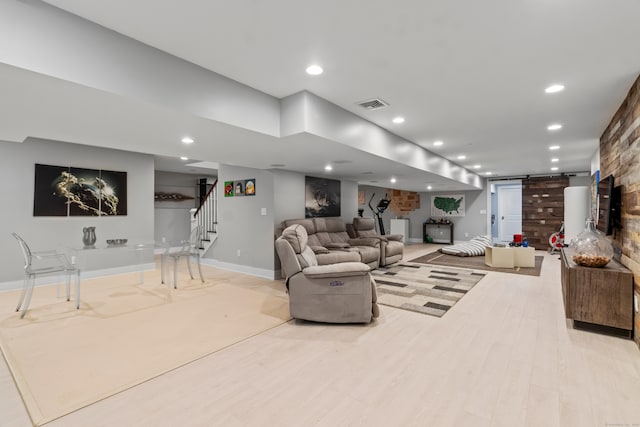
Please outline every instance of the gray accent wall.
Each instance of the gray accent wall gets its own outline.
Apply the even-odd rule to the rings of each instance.
[[[280,266],[274,246],[274,241],[278,233],[281,222],[286,219],[305,218],[305,174],[280,170],[263,170],[226,165],[221,165],[219,169],[219,182],[218,195],[219,199],[218,238],[206,256],[221,263],[247,267],[247,270],[258,269],[260,273],[277,275]],[[346,222],[351,222],[357,211],[357,183],[343,180],[341,184],[341,217]],[[246,197],[224,197],[224,182],[248,178],[256,178],[256,196]],[[262,208],[266,208],[266,215],[262,215]]]
[[[154,210],[153,206],[154,160],[150,155],[44,140],[28,139],[23,143],[0,141],[0,180],[3,184],[2,193],[3,206],[0,224],[0,257],[3,267],[0,271],[0,282],[19,280],[23,278],[23,261],[18,244],[11,236],[11,231],[20,234],[34,250],[46,250],[82,247],[82,228],[95,225],[98,242],[104,244],[107,238],[127,238],[133,242],[154,242]],[[63,166],[102,169],[127,172],[128,214],[124,216],[110,217],[33,217],[35,163]]]
[[[263,270],[273,271],[274,267],[274,185],[273,175],[270,171],[227,165],[220,165],[218,172],[218,238],[210,251],[206,254],[206,258],[212,258],[223,263],[241,265]],[[224,197],[224,185],[225,181],[243,180],[255,177],[256,183],[256,196],[230,197]],[[261,215],[264,208],[266,215]]]
[[[409,218],[409,239],[422,242],[422,224],[430,218],[430,210],[431,196],[436,195],[465,194],[465,217],[448,217],[454,223],[454,241],[465,241],[475,236],[488,234],[486,227],[487,210],[486,201],[486,190],[476,191],[438,192],[420,192],[420,209],[403,215],[398,215],[389,208],[382,215],[385,230],[389,235],[391,218]],[[373,212],[369,208],[368,203],[374,192],[375,196],[371,204],[375,208],[379,200],[388,193],[391,198],[391,189],[387,188],[362,185],[358,189],[365,192],[365,204],[357,206],[364,209],[363,217],[374,217]]]

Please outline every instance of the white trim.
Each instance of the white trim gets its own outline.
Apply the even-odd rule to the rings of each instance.
[[[417,238],[408,238],[407,241],[409,243],[423,243],[423,239]]]
[[[113,275],[135,272],[139,273],[156,269],[155,263],[142,264],[125,266],[99,270],[85,271],[81,271],[81,280]],[[38,278],[35,285],[36,287],[60,283],[64,281],[63,275],[57,276],[53,275],[51,276]],[[13,281],[0,282],[0,292],[5,291],[10,291],[22,288],[24,281],[22,280]],[[74,280],[72,277],[72,286]]]
[[[276,280],[276,272],[273,270],[257,268],[244,265],[241,265],[224,262],[213,259],[207,258],[201,258],[201,263],[206,265],[225,270],[237,272],[259,277],[272,280]]]

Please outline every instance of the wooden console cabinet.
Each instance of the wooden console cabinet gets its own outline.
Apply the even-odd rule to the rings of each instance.
[[[633,322],[634,318],[633,303],[633,274],[622,265],[612,259],[607,266],[600,268],[594,268],[579,266],[573,260],[573,250],[569,248],[563,248],[561,252],[561,277],[563,297],[566,318],[574,320],[574,328],[597,329],[604,326],[601,330],[624,335],[633,338]]]
[[[448,224],[442,223],[423,223],[423,240],[426,244],[427,240],[427,236],[432,237],[434,243],[446,243],[452,245],[454,244],[453,231],[453,223]]]

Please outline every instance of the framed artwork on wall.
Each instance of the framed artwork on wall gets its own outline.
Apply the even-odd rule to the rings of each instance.
[[[100,170],[70,167],[69,172],[59,182],[59,187],[69,206],[69,216],[100,216],[100,190],[98,184]]]
[[[127,215],[127,172],[110,171],[62,166],[35,164],[34,216],[102,216]]]
[[[224,181],[224,197],[230,197],[255,196],[256,192],[256,180],[253,178],[249,179],[244,179],[232,181]]]
[[[234,197],[238,197],[246,195],[245,194],[245,184],[244,180],[239,180],[241,181],[234,181]]]
[[[332,217],[341,215],[340,202],[340,181],[306,176],[305,179],[305,218],[320,217]]]
[[[224,184],[224,197],[233,197],[234,195],[234,181],[225,181]]]
[[[461,217],[465,216],[465,196],[462,194],[457,194],[455,195],[434,195],[431,199],[431,217]]]
[[[69,173],[69,167],[35,164],[35,176],[34,203],[33,216],[68,216],[68,207],[67,200],[61,193],[62,190],[58,187],[60,183],[59,180],[63,175]]]
[[[248,196],[255,196],[256,192],[255,179],[248,179],[246,180],[245,181],[245,195]]]
[[[127,215],[127,173],[115,171],[101,170],[99,183],[100,191],[100,207],[101,215],[113,215],[118,216],[123,215]]]

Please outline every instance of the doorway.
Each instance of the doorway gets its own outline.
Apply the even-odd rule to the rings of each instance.
[[[490,215],[492,240],[502,242],[512,242],[514,234],[522,234],[522,185],[520,180],[515,181],[507,181],[495,182],[491,184],[490,201],[489,205],[491,209]]]

